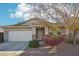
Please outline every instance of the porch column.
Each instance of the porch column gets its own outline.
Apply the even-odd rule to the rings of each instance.
[[[8,31],[6,29],[4,32],[4,41],[8,41],[9,37],[8,39]]]
[[[45,27],[45,35],[49,35],[49,32],[48,27]]]
[[[32,27],[32,39],[35,40],[36,40],[36,27]]]

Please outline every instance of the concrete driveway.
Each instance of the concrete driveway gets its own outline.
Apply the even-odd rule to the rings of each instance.
[[[10,42],[5,42],[0,44],[0,51],[22,51],[27,47],[29,42],[23,41],[16,41],[18,42],[14,41],[8,41]]]

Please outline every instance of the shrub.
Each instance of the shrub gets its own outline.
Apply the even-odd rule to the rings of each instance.
[[[43,37],[43,41],[48,45],[52,45],[51,46],[57,45],[64,41],[64,39],[65,41],[64,36],[57,36],[59,37],[55,36],[51,37],[50,35],[46,35]]]
[[[39,41],[37,40],[32,40],[31,42],[30,40],[28,47],[32,48],[36,48],[39,47]]]

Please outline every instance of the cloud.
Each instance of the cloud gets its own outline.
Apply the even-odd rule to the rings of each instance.
[[[27,14],[27,13],[23,15],[23,18],[26,19],[26,17],[30,16],[30,14]]]
[[[22,12],[16,11],[15,13],[11,13],[10,16],[12,18],[22,18],[23,14]]]
[[[15,9],[15,12],[11,12],[11,11],[10,9],[11,14],[10,12],[10,17],[13,18],[21,18],[25,19],[29,16],[27,12],[30,8],[27,4],[23,3],[20,4],[19,3]]]
[[[12,12],[10,15],[11,18],[14,18],[14,14]]]
[[[16,12],[15,12],[14,16],[17,18],[22,17],[23,13],[19,11],[18,11]]]
[[[18,11],[25,13],[23,12],[28,12],[26,11],[30,9],[28,8],[27,4],[21,3],[23,4],[20,4],[17,6],[18,8],[17,7]]]

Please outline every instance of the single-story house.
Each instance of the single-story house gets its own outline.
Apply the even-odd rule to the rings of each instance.
[[[13,25],[6,26],[2,27],[4,28],[4,41],[31,41],[32,39],[35,40],[33,39],[41,40],[41,39],[44,35],[48,35],[54,32],[56,33],[56,31],[59,31],[58,27],[63,28],[61,25],[63,24],[61,24],[51,23],[46,20],[37,18],[34,18],[30,19],[26,21]],[[57,27],[53,25],[55,25],[59,26]],[[63,29],[62,32],[64,32]]]

